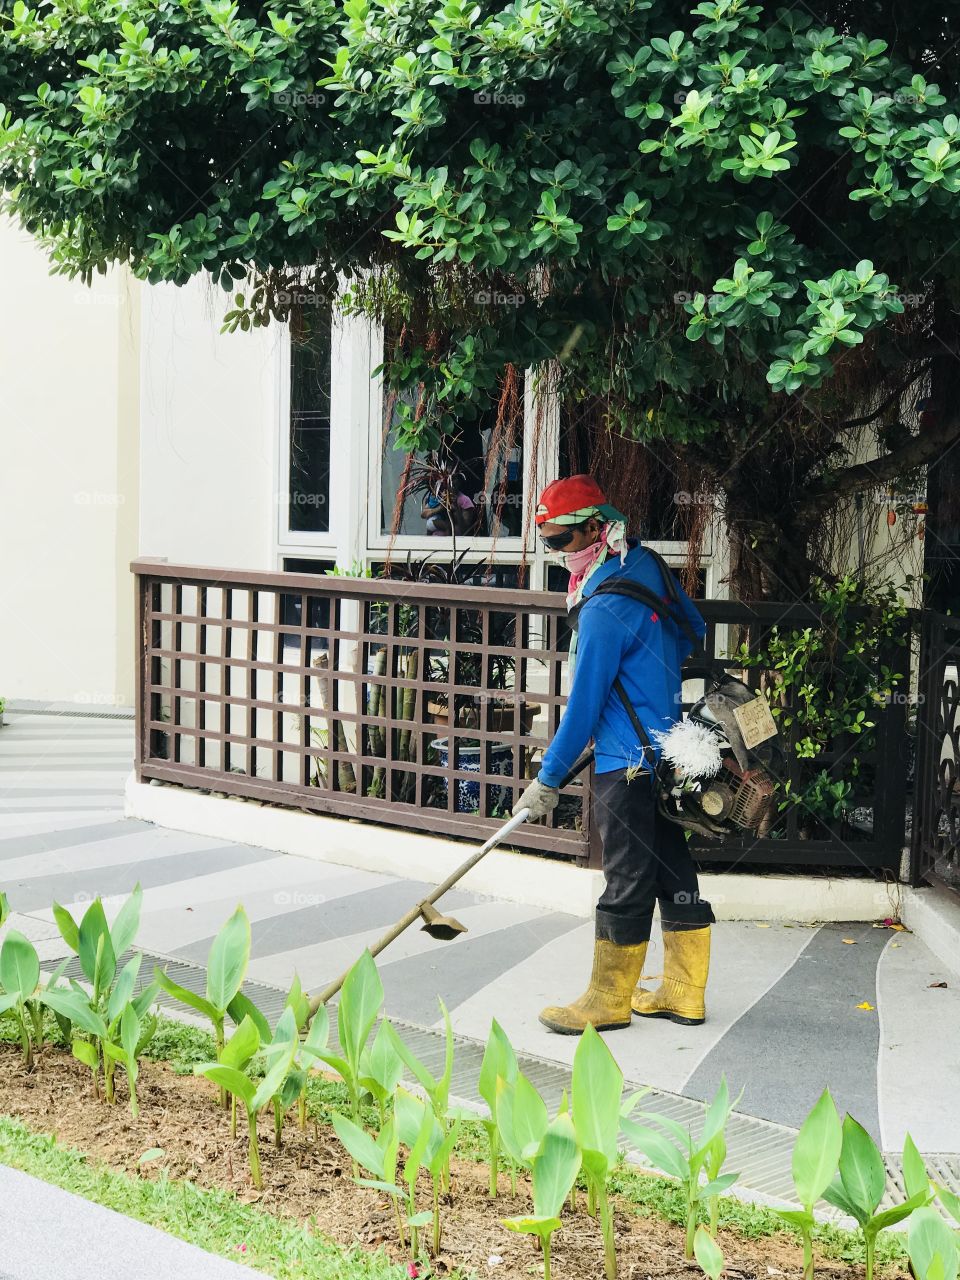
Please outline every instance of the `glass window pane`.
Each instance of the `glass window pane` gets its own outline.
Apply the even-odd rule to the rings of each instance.
[[[408,454],[395,448],[398,413],[394,411],[389,430],[385,432],[381,476],[381,534],[386,535],[425,535],[452,542],[451,517],[459,540],[473,536],[521,537],[523,529],[523,391],[520,379],[517,393],[506,410],[494,402],[472,422],[460,425],[455,438],[447,438],[435,453],[416,453],[407,469]]]
[[[291,327],[291,374],[288,527],[292,532],[328,532],[330,527],[330,437],[331,339],[332,312],[328,304],[302,308]]]

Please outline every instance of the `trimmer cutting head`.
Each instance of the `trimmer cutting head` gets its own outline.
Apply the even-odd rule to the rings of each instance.
[[[433,938],[437,940],[452,940],[460,934],[468,931],[466,926],[451,916],[440,914],[432,903],[426,901],[420,904],[420,913],[423,920],[422,931],[426,932]]]

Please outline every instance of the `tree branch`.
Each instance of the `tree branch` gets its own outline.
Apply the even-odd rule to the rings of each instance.
[[[875,410],[868,414],[842,422],[839,426],[839,430],[847,430],[866,425],[881,415],[907,391],[911,385],[919,379],[927,370],[925,364],[912,373],[887,396]]]
[[[948,426],[942,427],[940,431],[913,437],[900,448],[880,458],[856,464],[836,474],[830,482],[808,492],[808,502],[816,513],[835,503],[837,498],[894,478],[903,472],[932,461],[942,452],[960,439],[960,415]]]

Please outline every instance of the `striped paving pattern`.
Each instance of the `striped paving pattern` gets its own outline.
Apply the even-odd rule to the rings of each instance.
[[[783,1145],[781,1126],[796,1127],[824,1086],[892,1152],[899,1151],[908,1130],[924,1152],[941,1154],[951,1169],[960,1149],[960,1110],[953,1105],[960,1085],[960,984],[914,936],[862,924],[794,926],[721,922],[714,930],[708,1022],[696,1029],[643,1020],[606,1036],[628,1080],[652,1085],[681,1110],[712,1094],[724,1073],[735,1091],[744,1090],[740,1111],[767,1122],[777,1152]],[[47,958],[62,952],[52,920],[53,900],[79,910],[99,893],[111,914],[138,880],[145,889],[141,946],[190,966],[204,963],[211,938],[240,900],[252,921],[251,981],[285,989],[296,971],[307,989],[317,989],[343,970],[429,887],[423,884],[170,830],[122,817],[122,787],[132,765],[133,721],[12,710],[0,735],[0,886]],[[471,931],[453,944],[435,943],[417,929],[406,932],[379,960],[390,1015],[427,1032],[441,1026],[437,997],[442,995],[464,1044],[485,1039],[493,1015],[540,1071],[565,1080],[577,1039],[551,1035],[536,1020],[542,1005],[580,994],[592,951],[592,925],[581,918],[454,891],[442,901]],[[655,936],[646,969],[656,975],[662,952]]]

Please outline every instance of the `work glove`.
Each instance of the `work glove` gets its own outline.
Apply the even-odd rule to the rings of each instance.
[[[535,779],[525,789],[512,809],[512,813],[515,817],[520,810],[525,808],[529,810],[528,820],[534,820],[544,817],[557,806],[560,793],[558,788],[547,786]]]

